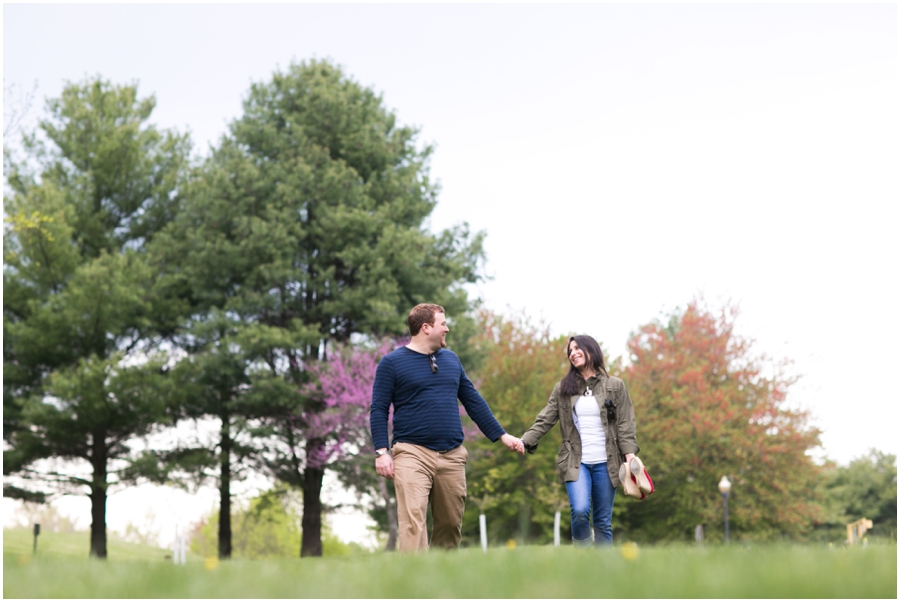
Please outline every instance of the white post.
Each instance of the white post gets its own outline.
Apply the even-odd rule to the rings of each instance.
[[[179,541],[179,527],[180,526],[176,525],[175,537],[173,547],[173,564],[177,565],[180,564],[179,555],[180,550]]]
[[[184,535],[180,533],[180,525],[176,525],[176,530],[175,539],[173,547],[173,560],[175,565],[186,564],[186,539]]]
[[[560,546],[560,511],[556,511],[554,518],[554,546]]]
[[[480,514],[479,519],[480,537],[481,545],[483,552],[487,552],[487,543],[486,522],[486,518],[484,514]]]

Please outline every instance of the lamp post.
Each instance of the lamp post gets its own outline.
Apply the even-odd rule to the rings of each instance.
[[[718,488],[723,497],[724,503],[724,517],[725,539],[726,544],[729,543],[729,530],[728,507],[728,500],[731,487],[731,482],[724,475],[718,484]]]

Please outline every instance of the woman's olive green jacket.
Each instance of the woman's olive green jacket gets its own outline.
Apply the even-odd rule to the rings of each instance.
[[[625,454],[632,453],[636,454],[640,449],[635,436],[635,422],[633,405],[622,379],[602,374],[589,378],[586,382],[578,375],[578,389],[584,391],[585,385],[589,386],[599,407],[606,438],[607,467],[612,484],[616,487],[620,486],[619,469]],[[557,458],[558,477],[560,484],[578,480],[582,449],[581,439],[573,417],[573,406],[581,395],[567,396],[560,393],[560,383],[556,383],[545,408],[540,412],[532,426],[527,430],[522,439],[528,452],[533,454],[540,439],[559,421],[562,439]],[[615,405],[616,420],[614,424],[609,424],[604,403],[609,398]]]

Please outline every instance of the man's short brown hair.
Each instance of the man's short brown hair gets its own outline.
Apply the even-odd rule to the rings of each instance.
[[[434,324],[435,313],[445,313],[444,308],[439,305],[433,304],[423,303],[413,307],[408,316],[408,325],[411,336],[416,336],[419,332],[424,324]]]

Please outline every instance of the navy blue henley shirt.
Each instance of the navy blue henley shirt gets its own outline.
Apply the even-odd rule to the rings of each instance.
[[[464,438],[457,399],[461,402],[467,413],[490,441],[498,440],[505,432],[482,397],[467,376],[457,355],[450,350],[440,349],[434,355],[439,370],[432,374],[430,356],[412,350],[407,347],[401,347],[386,355],[378,364],[373,389],[373,398],[370,416],[370,426],[375,449],[389,448],[387,423],[390,405],[394,406],[392,443],[401,442],[411,443],[438,451],[450,450],[463,443]]]

